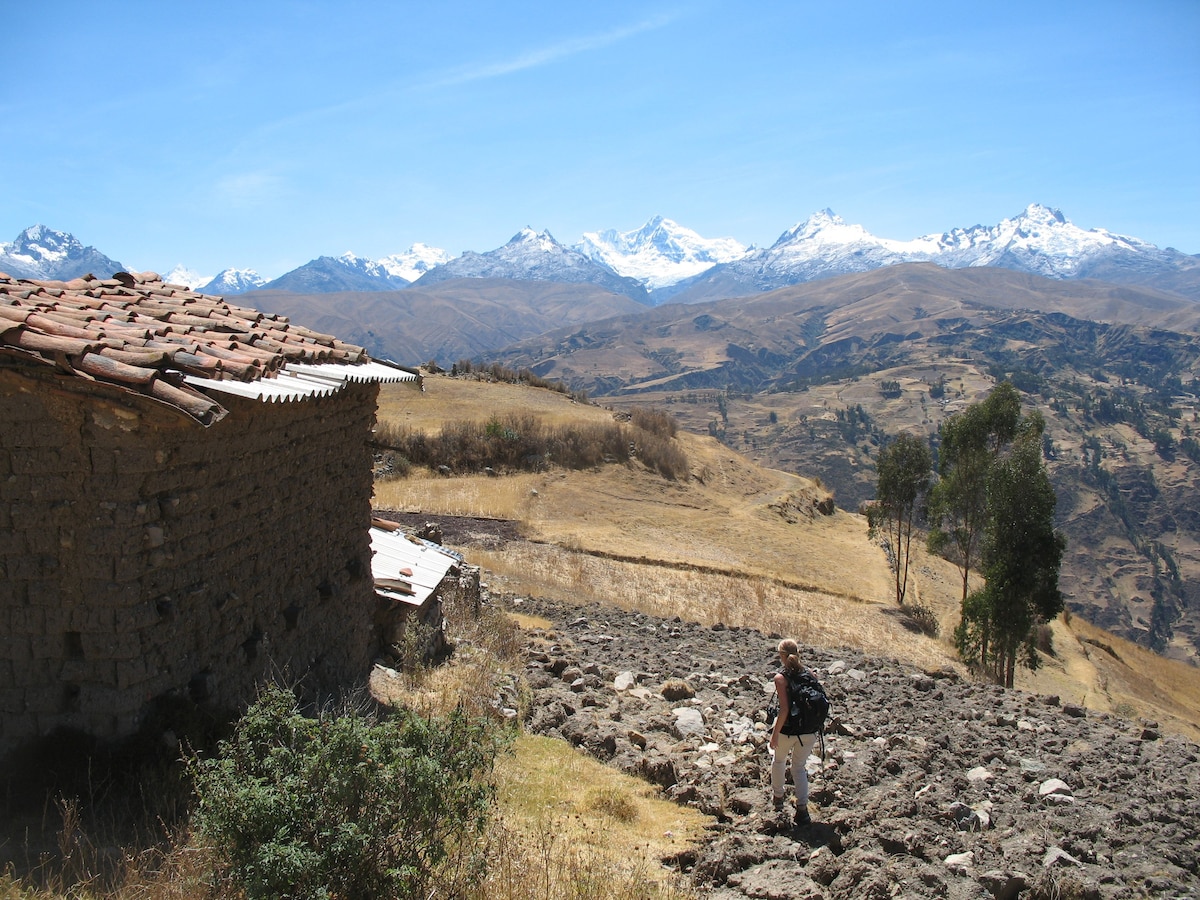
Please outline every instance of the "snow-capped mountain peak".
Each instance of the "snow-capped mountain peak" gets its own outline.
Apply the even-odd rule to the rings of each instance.
[[[784,233],[776,243],[803,241],[813,241],[823,245],[853,244],[863,242],[876,243],[882,240],[873,236],[860,225],[847,223],[830,209],[827,208],[813,214]]]
[[[199,288],[192,288],[201,293],[221,296],[242,293],[262,287],[266,283],[265,279],[252,269],[243,269],[227,268]]]
[[[404,253],[389,255],[378,260],[379,266],[392,277],[402,279],[410,283],[416,280],[432,268],[450,261],[453,257],[447,251],[429,246],[423,243],[415,243]]]
[[[647,293],[644,286],[635,279],[623,277],[608,266],[561,244],[547,231],[538,231],[526,226],[501,247],[485,253],[468,252],[428,271],[419,281],[419,285],[427,287],[438,282],[461,278],[503,278],[532,281],[553,281],[565,283],[591,283],[645,303]]]
[[[196,271],[181,265],[176,265],[163,275],[164,283],[182,285],[192,290],[213,280],[214,275],[202,275]]]
[[[1020,213],[993,226],[976,225],[906,240],[878,238],[861,226],[848,224],[829,209],[821,210],[782,234],[773,246],[719,267],[726,285],[731,282],[753,290],[766,290],[825,277],[861,272],[904,262],[931,262],[947,268],[998,266],[1052,278],[1098,277],[1138,283],[1152,270],[1166,273],[1195,267],[1190,258],[1169,249],[1164,251],[1144,241],[1112,233],[1098,228],[1085,230],[1073,224],[1060,210],[1033,202]]]
[[[46,262],[54,262],[66,258],[72,250],[79,251],[83,249],[83,245],[71,234],[50,229],[42,224],[35,224],[22,232],[11,245],[14,249],[22,251],[31,257]]]
[[[1053,278],[1077,277],[1097,255],[1116,254],[1154,254],[1159,252],[1155,246],[1137,239],[1119,235],[1098,228],[1085,230],[1073,224],[1060,210],[1034,203],[1017,215],[1002,220],[996,225],[954,229],[937,236],[931,235],[919,240],[930,243],[930,259],[948,267],[994,265],[1018,269]]]
[[[526,252],[551,253],[558,253],[565,249],[547,230],[539,232],[526,225],[504,246],[515,250],[520,249]]]
[[[592,259],[605,265],[622,275],[640,280],[652,290],[668,286],[696,275],[717,264],[729,262],[743,257],[747,251],[744,245],[732,238],[707,239],[667,218],[655,216],[638,229],[626,233],[611,229],[601,232],[585,233],[575,249]]]
[[[13,242],[0,242],[0,270],[17,277],[37,279],[67,280],[91,273],[99,277],[107,277],[125,268],[122,264],[109,258],[92,247],[86,247],[70,233],[55,231],[39,223],[23,230]]]

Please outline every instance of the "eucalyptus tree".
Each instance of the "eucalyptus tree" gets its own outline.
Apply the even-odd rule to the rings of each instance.
[[[917,515],[928,492],[932,476],[932,456],[927,442],[913,435],[903,432],[880,451],[877,463],[878,482],[875,505],[870,509],[868,517],[869,533],[872,537],[881,530],[890,543],[894,556],[896,602],[903,606],[907,588],[908,573],[911,556],[911,537]]]
[[[959,569],[962,581],[962,603],[968,602],[970,572],[978,565],[978,555],[988,516],[986,490],[989,471],[997,457],[1016,435],[1021,419],[1020,395],[1010,382],[1000,382],[985,400],[947,418],[939,429],[938,480],[930,492],[929,505],[930,529],[928,543],[931,551],[939,553],[952,549],[951,556]]]
[[[1036,627],[1060,614],[1065,606],[1057,581],[1066,541],[1054,528],[1056,497],[1042,459],[1041,438],[1045,423],[1036,411],[1023,418],[1009,452],[996,458],[988,471],[986,482],[986,520],[981,549],[982,572],[986,585],[964,599],[962,620],[955,636],[961,654],[990,672],[996,681],[1012,688],[1018,657],[1031,668],[1037,668]]]

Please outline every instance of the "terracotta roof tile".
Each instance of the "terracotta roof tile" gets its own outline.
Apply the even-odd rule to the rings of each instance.
[[[299,326],[282,317],[227,303],[223,298],[196,293],[181,285],[164,284],[156,273],[121,273],[107,280],[86,276],[65,282],[15,279],[0,272],[0,367],[56,367],[59,371],[155,397],[208,424],[224,416],[224,409],[203,390],[227,382],[251,382],[279,377],[289,363],[328,364],[333,375],[351,365],[375,372],[364,349]],[[374,380],[388,380],[387,375],[376,372]]]

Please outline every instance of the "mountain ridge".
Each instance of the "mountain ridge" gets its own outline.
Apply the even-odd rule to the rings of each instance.
[[[538,232],[526,226],[501,247],[485,253],[467,252],[426,272],[413,285],[427,288],[444,281],[463,278],[507,278],[515,280],[540,281],[594,285],[641,302],[649,303],[649,295],[644,285],[635,279],[619,275],[612,268],[560,243],[547,231]]]
[[[423,280],[424,285],[466,277],[596,284],[651,306],[669,302],[692,302],[771,290],[790,285],[910,262],[930,262],[946,268],[1000,267],[1056,279],[1097,278],[1114,283],[1149,286],[1200,302],[1200,258],[1101,228],[1081,229],[1059,210],[1032,202],[1020,213],[991,226],[975,225],[905,240],[881,238],[824,208],[786,230],[767,248],[745,247],[734,238],[707,239],[669,219],[655,215],[637,230],[587,232],[576,245],[562,245],[547,232],[525,227],[503,246],[480,254],[470,250],[458,257],[421,243],[413,244],[408,251],[373,260],[348,252],[337,257],[323,255],[266,283],[273,289],[306,292],[329,292],[395,290]],[[22,277],[75,278],[90,264],[94,274],[107,276],[121,266],[92,248],[77,247],[70,262],[58,246],[79,242],[70,235],[34,225],[11,243],[0,244],[0,268]],[[230,294],[265,286],[250,275],[214,279],[203,287]],[[55,247],[38,250],[26,232],[57,235]]]

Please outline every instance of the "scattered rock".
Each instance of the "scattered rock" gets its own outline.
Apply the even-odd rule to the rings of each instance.
[[[680,707],[673,710],[674,720],[674,731],[677,737],[683,739],[696,736],[703,736],[707,733],[703,716],[700,710],[690,707]]]
[[[1043,697],[928,672],[850,650],[801,647],[807,665],[820,672],[836,711],[826,727],[824,759],[809,758],[811,826],[793,828],[794,797],[777,813],[770,804],[768,735],[763,714],[774,669],[774,638],[748,629],[719,629],[596,606],[572,607],[541,599],[523,598],[521,611],[548,619],[573,640],[529,656],[527,730],[564,738],[600,759],[660,787],[664,797],[718,815],[719,825],[688,861],[699,892],[716,900],[779,897],[868,898],[1044,900],[1051,898],[1200,897],[1200,823],[1193,808],[1200,793],[1200,746],[1161,732],[1156,723],[1134,723]]]
[[[1072,865],[1082,867],[1083,863],[1061,848],[1057,847],[1051,847],[1047,851],[1043,861],[1043,867],[1050,868],[1059,865]]]
[[[613,684],[614,689],[619,692],[627,691],[637,685],[637,681],[636,676],[631,672],[626,671],[619,674],[615,677]]]
[[[672,679],[662,684],[659,691],[664,698],[669,701],[674,702],[691,699],[695,696],[695,691],[687,682],[681,679]]]

